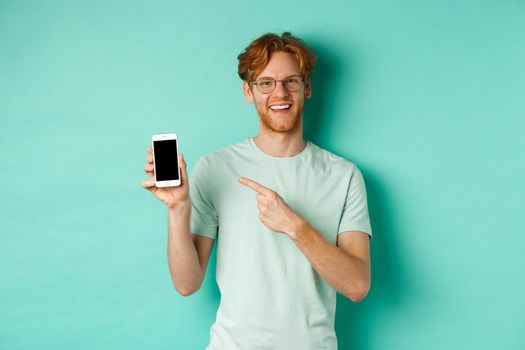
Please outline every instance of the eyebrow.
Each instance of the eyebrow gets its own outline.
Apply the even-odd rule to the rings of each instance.
[[[285,80],[291,77],[293,77],[297,76],[302,77],[302,75],[298,73],[296,74],[292,74],[287,76],[282,79],[283,80]],[[275,78],[267,76],[264,76],[260,77],[254,80],[265,79],[273,79],[277,80]]]

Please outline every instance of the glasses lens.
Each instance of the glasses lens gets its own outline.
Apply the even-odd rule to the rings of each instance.
[[[302,80],[300,77],[291,77],[287,79],[286,78],[285,83],[286,89],[291,92],[296,92],[301,88]]]
[[[275,80],[271,79],[261,79],[257,81],[257,84],[256,84],[261,93],[268,93],[272,91],[274,89],[275,85]]]

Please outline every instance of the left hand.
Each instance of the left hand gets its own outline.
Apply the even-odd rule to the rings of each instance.
[[[263,224],[273,231],[285,233],[293,238],[304,219],[291,208],[287,204],[280,196],[278,193],[254,181],[244,177],[240,177],[238,182],[252,189],[256,192],[257,203],[259,210],[259,218]]]

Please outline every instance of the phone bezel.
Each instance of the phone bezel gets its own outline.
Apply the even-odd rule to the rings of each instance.
[[[168,133],[164,134],[156,134],[152,136],[152,141],[151,141],[153,152],[154,163],[155,185],[157,187],[173,187],[180,186],[181,182],[180,167],[180,163],[178,169],[178,174],[179,180],[169,180],[157,181],[156,175],[157,173],[156,169],[154,141],[162,141],[175,140],[177,149],[177,156],[178,158],[179,151],[178,136],[174,133]]]

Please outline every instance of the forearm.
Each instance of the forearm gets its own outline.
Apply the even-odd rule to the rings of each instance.
[[[368,292],[370,284],[370,274],[369,267],[362,261],[348,254],[344,251],[328,241],[305,220],[295,227],[298,227],[294,233],[289,235],[297,246],[309,260],[313,267],[326,282],[339,292],[355,302],[360,301]]]
[[[192,237],[190,230],[191,202],[186,203],[182,203],[175,208],[168,208],[168,241],[167,246],[168,264],[171,277],[174,287],[183,295],[188,295],[199,289],[202,280],[201,275],[201,270],[197,252]]]

